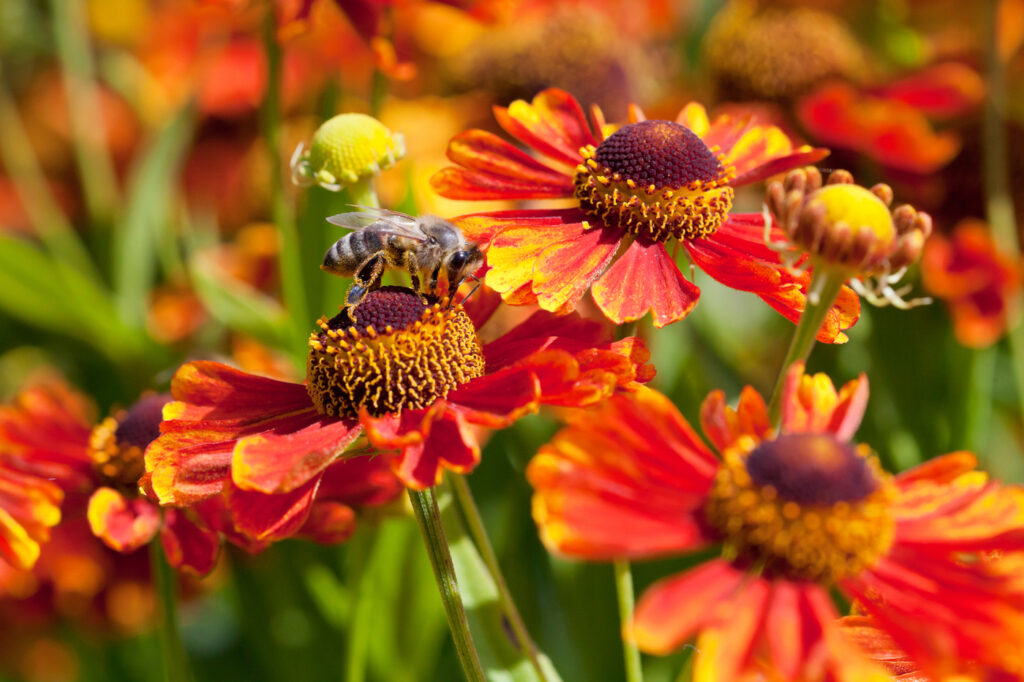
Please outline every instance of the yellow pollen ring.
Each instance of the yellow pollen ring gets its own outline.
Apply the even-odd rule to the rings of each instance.
[[[604,166],[596,160],[596,149],[592,144],[579,149],[584,161],[577,166],[574,180],[576,197],[583,209],[598,217],[607,225],[620,227],[628,232],[639,236],[644,235],[655,241],[665,241],[673,237],[680,239],[694,239],[710,236],[721,226],[732,206],[734,191],[728,184],[735,176],[735,170],[725,163],[724,156],[717,147],[712,149],[724,171],[712,180],[696,180],[677,188],[657,186],[653,184],[642,186],[618,172]]]
[[[810,505],[782,499],[772,485],[759,486],[752,481],[745,465],[746,458],[758,443],[753,438],[744,437],[725,452],[705,512],[709,523],[723,534],[727,553],[743,561],[763,567],[767,573],[828,584],[856,574],[871,565],[888,551],[894,541],[895,525],[889,510],[894,492],[891,484],[868,447],[857,445],[856,454],[864,459],[880,482],[878,489],[863,499],[852,501],[840,501],[830,505]]]
[[[130,490],[135,488],[144,471],[144,452],[139,446],[119,443],[116,434],[121,419],[126,412],[121,411],[117,416],[109,416],[94,427],[90,435],[88,452],[95,471],[110,485]]]
[[[373,416],[425,407],[444,397],[453,389],[483,375],[485,363],[481,347],[471,320],[460,305],[448,308],[439,303],[425,309],[420,319],[405,329],[395,330],[389,326],[380,333],[371,326],[362,332],[353,326],[346,329],[332,329],[326,317],[318,320],[319,332],[311,333],[307,358],[306,389],[320,414],[354,417],[362,406]]]

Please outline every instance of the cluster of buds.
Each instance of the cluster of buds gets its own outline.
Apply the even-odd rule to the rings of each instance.
[[[766,206],[792,245],[799,247],[799,252],[790,251],[794,263],[808,253],[812,267],[828,267],[842,270],[852,286],[869,301],[879,305],[890,304],[903,308],[929,302],[926,298],[906,301],[901,297],[907,291],[893,289],[908,267],[920,258],[925,241],[932,231],[931,216],[906,204],[890,210],[894,194],[889,186],[881,183],[867,189],[854,183],[853,176],[846,170],[833,171],[825,182],[817,169],[810,167],[791,171],[784,180],[770,183],[766,196]]]

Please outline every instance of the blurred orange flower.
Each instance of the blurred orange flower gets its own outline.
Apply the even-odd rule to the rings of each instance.
[[[957,224],[950,238],[937,233],[926,242],[922,260],[922,274],[925,287],[935,295],[946,300],[952,316],[955,336],[961,344],[974,348],[987,347],[1000,339],[1019,316],[1023,270],[1021,262],[1000,251],[985,222],[975,219],[966,219]]]
[[[720,390],[709,394],[700,412],[704,432],[720,454],[716,456],[665,397],[648,389],[613,397],[598,408],[571,415],[568,425],[533,459],[526,473],[535,490],[533,513],[547,547],[573,557],[601,560],[653,558],[723,546],[722,555],[651,586],[639,601],[634,620],[624,633],[646,651],[665,655],[697,635],[695,678],[729,680],[766,678],[797,680],[890,680],[843,635],[829,590],[835,587],[872,617],[923,671],[941,678],[976,663],[1024,673],[1019,653],[1024,642],[1024,590],[1019,579],[996,571],[978,557],[998,550],[1019,555],[1024,546],[1024,490],[988,480],[971,453],[952,453],[894,477],[884,472],[868,447],[850,441],[864,413],[869,389],[864,375],[837,391],[826,375],[807,376],[796,364],[785,378],[780,429],[772,428],[763,398],[748,386],[733,411]]]
[[[564,314],[574,309],[588,289],[604,314],[617,324],[638,319],[650,311],[658,328],[685,317],[696,304],[701,290],[685,278],[667,246],[683,246],[692,261],[717,280],[734,289],[754,292],[783,315],[796,322],[804,306],[810,274],[794,274],[766,244],[763,214],[731,214],[734,187],[749,184],[794,167],[817,161],[827,154],[826,149],[795,148],[783,132],[748,118],[718,117],[711,121],[701,104],[688,104],[674,121],[645,120],[639,108],[632,107],[631,123],[612,133],[596,106],[589,123],[576,99],[562,90],[548,89],[529,102],[520,100],[494,110],[499,123],[508,133],[548,160],[544,164],[488,131],[472,130],[457,135],[449,145],[449,158],[459,165],[443,169],[431,181],[442,196],[459,199],[515,199],[576,198],[573,207],[479,213],[456,219],[466,236],[487,248],[487,283],[512,304],[536,303],[546,310]],[[818,335],[822,341],[841,342],[859,314],[859,299],[845,288]],[[773,227],[770,231],[778,241],[782,233]]]

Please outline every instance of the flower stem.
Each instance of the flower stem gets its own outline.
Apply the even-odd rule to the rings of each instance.
[[[296,351],[304,358],[310,317],[305,294],[300,246],[294,213],[286,195],[284,184],[283,160],[280,140],[281,124],[280,100],[281,96],[282,62],[280,48],[277,41],[276,3],[268,3],[264,21],[263,42],[267,60],[267,92],[263,103],[262,122],[264,139],[270,163],[272,213],[274,221],[281,235],[281,262],[282,294],[295,329]]]
[[[370,177],[361,179],[355,183],[349,185],[347,189],[351,198],[352,204],[373,208],[379,208],[380,204],[377,194],[373,186],[373,178]]]
[[[1004,121],[1007,110],[1007,97],[1005,67],[998,51],[997,28],[997,1],[989,0],[984,3],[987,41],[986,65],[987,69],[987,96],[985,101],[983,123],[983,155],[987,219],[999,248],[1014,258],[1020,258],[1021,252],[1010,185],[1009,164],[1009,150]],[[1009,343],[1018,395],[1018,402],[1021,418],[1024,419],[1024,326],[1019,324],[1009,332]]]
[[[806,361],[813,348],[817,334],[837,297],[846,279],[845,273],[829,267],[818,267],[814,269],[805,306],[798,323],[774,386],[768,408],[770,421],[777,424],[780,414],[780,405],[782,389],[788,369],[794,363]]]
[[[434,572],[457,653],[468,682],[483,682],[485,678],[469,627],[444,529],[441,522],[440,513],[433,490],[428,488],[422,491],[409,490],[408,495],[427,548],[429,558]]]
[[[465,476],[455,474],[447,478],[457,504],[467,525],[470,535],[480,554],[497,588],[501,607],[514,633],[521,652],[529,659],[540,680],[547,679],[538,657],[537,649],[516,606],[502,572],[495,552],[488,536],[481,516]]]
[[[348,543],[351,560],[349,584],[353,600],[352,614],[350,619],[346,651],[345,682],[364,682],[366,675],[367,653],[371,635],[369,628],[374,604],[374,595],[376,591],[376,574],[368,569],[372,562],[373,545],[377,533],[372,529],[360,529],[356,536]]]
[[[633,619],[634,607],[634,591],[630,563],[625,560],[616,560],[613,565],[614,569],[619,615],[624,630],[629,626]],[[640,653],[635,643],[623,636],[623,649],[627,682],[642,682],[643,676]]]
[[[191,678],[187,659],[180,635],[177,613],[177,598],[174,572],[165,558],[162,545],[158,538],[150,543],[151,570],[153,575],[153,582],[157,597],[160,619],[160,640],[165,682],[188,682]]]

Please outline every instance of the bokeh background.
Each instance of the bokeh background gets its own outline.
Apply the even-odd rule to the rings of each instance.
[[[301,379],[307,331],[318,315],[336,312],[347,283],[317,270],[324,250],[341,235],[322,218],[346,209],[351,196],[289,183],[288,158],[325,118],[347,111],[370,113],[406,138],[407,156],[375,181],[383,207],[451,217],[492,207],[443,199],[430,190],[429,177],[444,165],[447,140],[471,126],[498,131],[489,108],[557,86],[621,122],[634,101],[653,117],[673,118],[683,104],[696,99],[715,111],[754,112],[804,141],[834,150],[822,166],[852,170],[860,183],[890,182],[898,200],[932,213],[940,238],[972,218],[995,238],[1005,276],[986,260],[960,296],[907,311],[866,305],[845,346],[817,346],[808,368],[829,373],[837,385],[865,371],[872,397],[857,440],[872,444],[889,470],[901,470],[941,453],[970,448],[1003,480],[1024,482],[1020,342],[1013,340],[1021,279],[1015,223],[1024,217],[1024,1],[917,0],[738,1],[694,0],[597,1],[221,0],[1,0],[0,5],[0,396],[10,399],[35,372],[57,370],[94,401],[99,414],[131,403],[143,390],[165,390],[175,368],[187,359],[213,358],[271,376]],[[183,579],[180,614],[184,642],[197,680],[458,680],[461,674],[417,527],[400,507],[360,518],[356,535],[337,547],[285,540],[256,555],[226,548],[216,571],[202,580]],[[470,482],[502,567],[531,633],[565,680],[615,680],[623,667],[611,566],[554,559],[542,548],[532,521],[524,465],[557,427],[551,414],[539,414],[491,437]],[[28,681],[164,679],[145,549],[133,555],[96,555],[89,561],[123,563],[115,579],[89,581],[89,562],[65,566],[66,590],[0,571],[0,677]],[[687,319],[659,331],[640,321],[659,373],[653,383],[694,423],[703,396],[719,387],[733,400],[747,383],[768,394],[793,327],[751,295],[722,288],[698,271],[703,301]],[[282,226],[297,229],[305,278],[305,311],[283,305],[279,261]],[[686,679],[686,650],[670,658],[644,658],[647,680]],[[686,564],[678,560],[633,565],[638,590]],[[966,306],[987,324],[982,333],[956,322],[954,305]],[[760,211],[761,187],[737,195],[740,211]],[[915,267],[912,296],[929,293]]]

